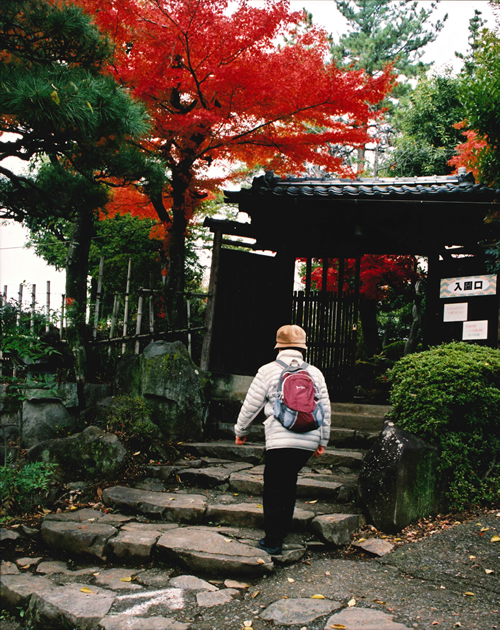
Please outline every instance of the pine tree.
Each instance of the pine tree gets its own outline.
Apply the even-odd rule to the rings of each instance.
[[[435,40],[442,29],[447,18],[447,13],[442,20],[431,22],[431,17],[439,1],[427,3],[426,7],[418,9],[418,3],[412,0],[335,0],[338,9],[348,23],[348,33],[342,35],[337,43],[332,42],[331,51],[333,62],[342,67],[351,67],[362,69],[371,75],[378,73],[389,64],[393,64],[395,72],[399,75],[399,80],[391,93],[391,100],[387,99],[382,105],[387,108],[385,124],[373,123],[372,133],[376,138],[374,171],[377,176],[379,155],[384,152],[392,142],[395,131],[392,124],[393,99],[400,99],[410,91],[411,87],[407,79],[423,76],[432,64],[424,64],[420,59],[424,53],[425,46]],[[365,148],[358,151],[358,171],[368,167],[365,163]]]
[[[58,220],[64,219],[72,222],[71,244],[66,256],[66,295],[73,321],[71,338],[76,361],[75,370],[79,384],[83,383],[86,368],[85,325],[88,255],[97,211],[105,206],[109,198],[109,187],[125,182],[136,181],[147,173],[147,161],[131,141],[147,131],[146,110],[109,76],[101,72],[111,61],[111,46],[83,11],[70,3],[47,0],[10,0],[0,6],[0,146],[0,217],[13,219],[35,230],[46,228],[57,230]],[[19,172],[7,158],[16,158],[26,165],[24,172]]]

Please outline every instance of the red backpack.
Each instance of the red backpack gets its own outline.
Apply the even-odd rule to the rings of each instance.
[[[319,428],[322,424],[324,419],[324,410],[319,398],[319,392],[311,376],[307,370],[308,365],[305,361],[300,365],[289,365],[276,358],[277,363],[284,367],[279,379],[274,408],[274,417],[278,419],[284,427],[294,432],[303,433]]]

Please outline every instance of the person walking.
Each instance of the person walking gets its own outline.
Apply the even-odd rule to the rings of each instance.
[[[252,423],[263,407],[265,415],[265,462],[263,500],[265,537],[259,541],[259,548],[272,555],[281,555],[284,537],[290,528],[295,507],[298,475],[311,456],[319,457],[323,454],[329,440],[331,417],[331,409],[329,397],[324,377],[319,369],[311,365],[304,364],[316,387],[319,399],[324,411],[323,423],[318,427],[306,432],[299,433],[288,429],[274,416],[274,412],[283,365],[297,367],[303,364],[303,353],[307,348],[305,331],[297,325],[285,325],[278,329],[275,348],[278,352],[277,360],[260,367],[249,388],[235,426],[235,444],[244,445]]]

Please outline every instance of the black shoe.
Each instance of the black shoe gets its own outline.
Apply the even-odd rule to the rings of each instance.
[[[266,545],[265,538],[263,538],[259,540],[258,547],[270,555],[273,556],[282,554],[282,545],[271,547]]]

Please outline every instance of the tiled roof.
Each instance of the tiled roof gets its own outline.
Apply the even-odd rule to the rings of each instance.
[[[355,180],[327,178],[291,178],[281,179],[268,174],[254,179],[251,188],[244,188],[239,191],[225,191],[226,199],[232,202],[258,197],[282,197],[286,196],[321,199],[334,198],[383,199],[405,199],[426,198],[446,201],[457,199],[470,201],[474,198],[483,201],[491,200],[500,195],[500,191],[475,183],[471,175],[463,175],[393,178],[362,178]]]

